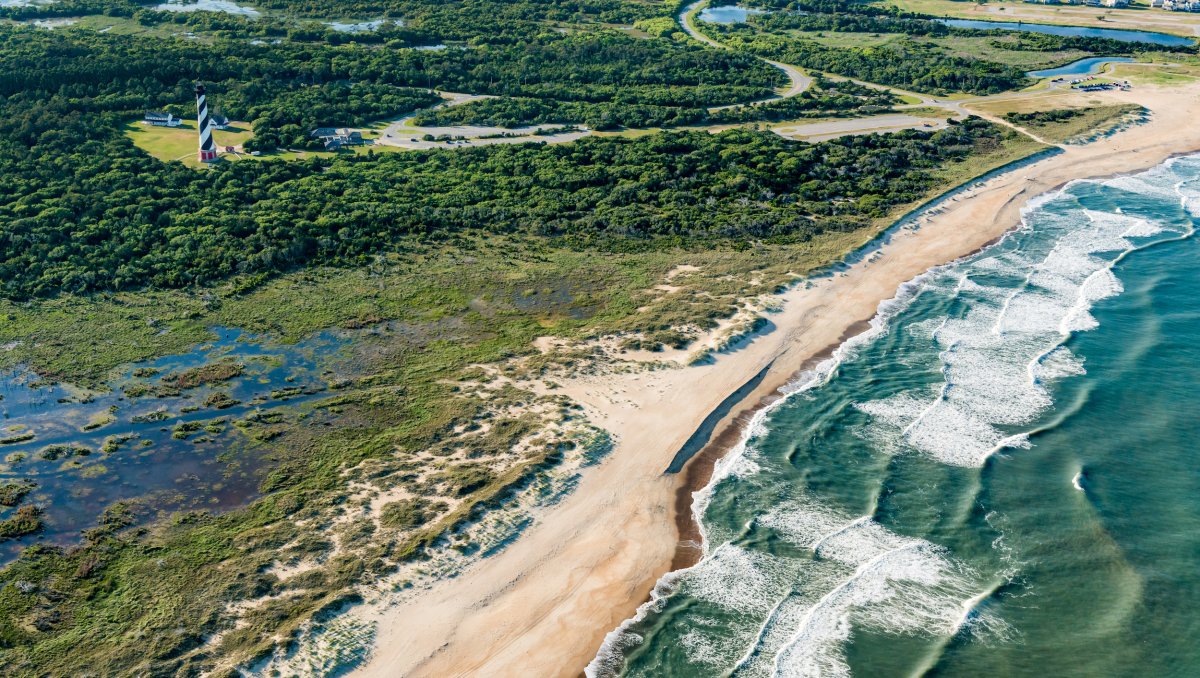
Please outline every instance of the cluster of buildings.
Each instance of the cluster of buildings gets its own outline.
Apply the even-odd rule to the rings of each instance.
[[[1130,6],[1130,0],[1023,0],[1027,3],[1034,4],[1059,5],[1082,5],[1096,7],[1119,8],[1125,8]],[[1200,12],[1200,0],[1149,0],[1150,7],[1173,11],[1185,11]]]
[[[1150,0],[1151,7],[1174,11],[1183,11],[1200,12],[1200,0]]]
[[[326,151],[336,151],[345,147],[363,145],[371,143],[362,137],[361,132],[345,128],[316,128],[310,134],[311,138],[320,139],[323,143]]]
[[[205,89],[202,84],[197,83],[195,89],[197,101],[197,125],[199,140],[198,158],[202,162],[213,162],[217,160],[219,151],[212,137],[212,131],[229,129],[230,121],[226,116],[218,114],[209,114]],[[374,142],[363,138],[361,131],[344,128],[317,128],[310,132],[311,138],[321,140],[326,151],[338,151],[345,147],[366,145]],[[162,127],[176,128],[182,124],[183,120],[171,113],[162,111],[148,111],[144,113],[143,124]],[[237,147],[227,146],[223,150],[228,153],[237,151]]]
[[[1130,0],[1024,0],[1028,4],[1065,5],[1081,5],[1097,7],[1124,8],[1130,6]]]
[[[175,116],[171,113],[159,111],[148,111],[144,113],[143,123],[148,125],[173,128],[182,125],[183,119]],[[211,121],[213,128],[220,130],[228,129],[230,122],[227,117],[219,114],[211,115]]]

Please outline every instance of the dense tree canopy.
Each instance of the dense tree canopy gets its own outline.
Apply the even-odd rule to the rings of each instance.
[[[358,264],[374,253],[401,247],[407,238],[444,240],[463,230],[522,233],[575,245],[623,249],[716,238],[807,238],[824,230],[857,227],[895,205],[917,199],[934,186],[928,170],[967,155],[979,144],[996,144],[1002,133],[985,122],[973,120],[941,132],[852,137],[813,145],[795,144],[768,132],[672,133],[637,139],[587,139],[568,145],[527,145],[350,157],[333,161],[237,163],[200,173],[175,163],[163,165],[115,138],[90,139],[76,130],[43,138],[38,154],[7,154],[5,186],[0,193],[0,291],[11,297],[143,286],[173,287],[214,282],[239,273],[275,273],[308,263]],[[69,164],[45,162],[48,157],[70,158]]]
[[[992,38],[990,46],[1009,51],[1060,52],[1073,51],[1107,56],[1128,55],[1141,51],[1196,52],[1196,45],[1162,45],[1098,38],[1048,35],[1039,33],[954,28],[934,17],[910,12],[882,3],[839,0],[749,0],[751,4],[774,11],[750,17],[748,24],[723,26],[708,24],[703,28],[742,51],[815,70],[939,94],[962,92],[985,95],[1022,87],[1032,83],[1022,68],[951,50],[929,39],[938,38]],[[875,36],[886,35],[907,36],[902,40],[884,45],[862,47],[819,42],[811,37],[825,33],[852,33]]]

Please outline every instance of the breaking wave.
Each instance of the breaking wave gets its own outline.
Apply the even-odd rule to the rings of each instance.
[[[717,464],[709,484],[692,495],[705,555],[696,565],[666,574],[634,616],[609,633],[585,675],[848,676],[854,663],[847,651],[856,634],[929,639],[906,666],[934,666],[950,642],[1008,641],[1017,635],[992,608],[991,599],[1009,588],[1021,566],[991,512],[932,506],[927,520],[905,524],[892,500],[893,460],[918,459],[930,477],[975,477],[961,493],[969,507],[977,508],[980,467],[1000,450],[1030,447],[1041,428],[1033,426],[1055,407],[1056,383],[1087,374],[1083,360],[1071,350],[1071,336],[1097,328],[1094,306],[1124,292],[1117,265],[1134,252],[1193,235],[1189,219],[1156,219],[1157,205],[1174,204],[1193,219],[1200,218],[1200,193],[1194,181],[1200,159],[1182,157],[1141,175],[1077,182],[1029,202],[1020,228],[980,253],[932,270],[903,285],[894,298],[882,304],[867,331],[845,342],[832,356],[782,389],[779,399],[755,413],[737,445]],[[853,502],[834,489],[840,476],[870,477],[873,489]],[[982,546],[960,550],[943,541],[956,530],[972,519]],[[800,436],[805,455],[780,454],[782,435]],[[936,482],[917,488],[935,501]],[[866,450],[855,462],[841,452]],[[1082,473],[1072,480],[1077,489],[1087,485]],[[841,451],[820,456],[825,446]]]

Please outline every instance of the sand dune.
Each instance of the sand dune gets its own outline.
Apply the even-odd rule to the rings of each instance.
[[[559,390],[585,405],[594,422],[615,434],[618,446],[604,463],[587,471],[575,493],[547,512],[510,548],[405,604],[388,609],[379,620],[378,645],[370,662],[357,673],[369,676],[577,676],[595,654],[605,636],[645,600],[657,579],[671,568],[679,538],[677,527],[676,493],[689,474],[663,475],[674,454],[724,398],[769,366],[762,382],[717,428],[718,432],[737,425],[737,418],[873,316],[880,303],[894,296],[899,286],[932,267],[974,252],[1019,223],[1021,207],[1031,198],[1076,179],[1147,169],[1174,154],[1200,150],[1200,84],[1185,87],[1105,94],[1105,99],[1142,104],[1153,111],[1151,122],[996,177],[955,197],[938,213],[921,220],[919,229],[899,232],[879,253],[838,274],[786,292],[782,311],[771,317],[778,329],[708,365],[579,379]]]

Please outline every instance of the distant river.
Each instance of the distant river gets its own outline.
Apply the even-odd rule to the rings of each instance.
[[[1193,41],[1184,37],[1160,33],[1141,31],[1083,27],[1010,22],[999,22],[961,19],[938,19],[944,24],[958,28],[981,30],[1000,30],[1021,31],[1063,36],[1105,38],[1126,42],[1137,42],[1171,46],[1191,45]]]
[[[666,576],[638,619],[611,637],[589,671],[592,675],[693,676],[1191,676],[1200,675],[1200,402],[1200,241],[1192,235],[1200,221],[1200,157],[1192,155],[1135,176],[1074,183],[1027,208],[1024,227],[983,252],[927,274],[906,286],[866,334],[844,346],[820,371],[801,379],[790,396],[755,420],[750,438],[718,466],[713,484],[699,496],[708,554],[696,567]]]

